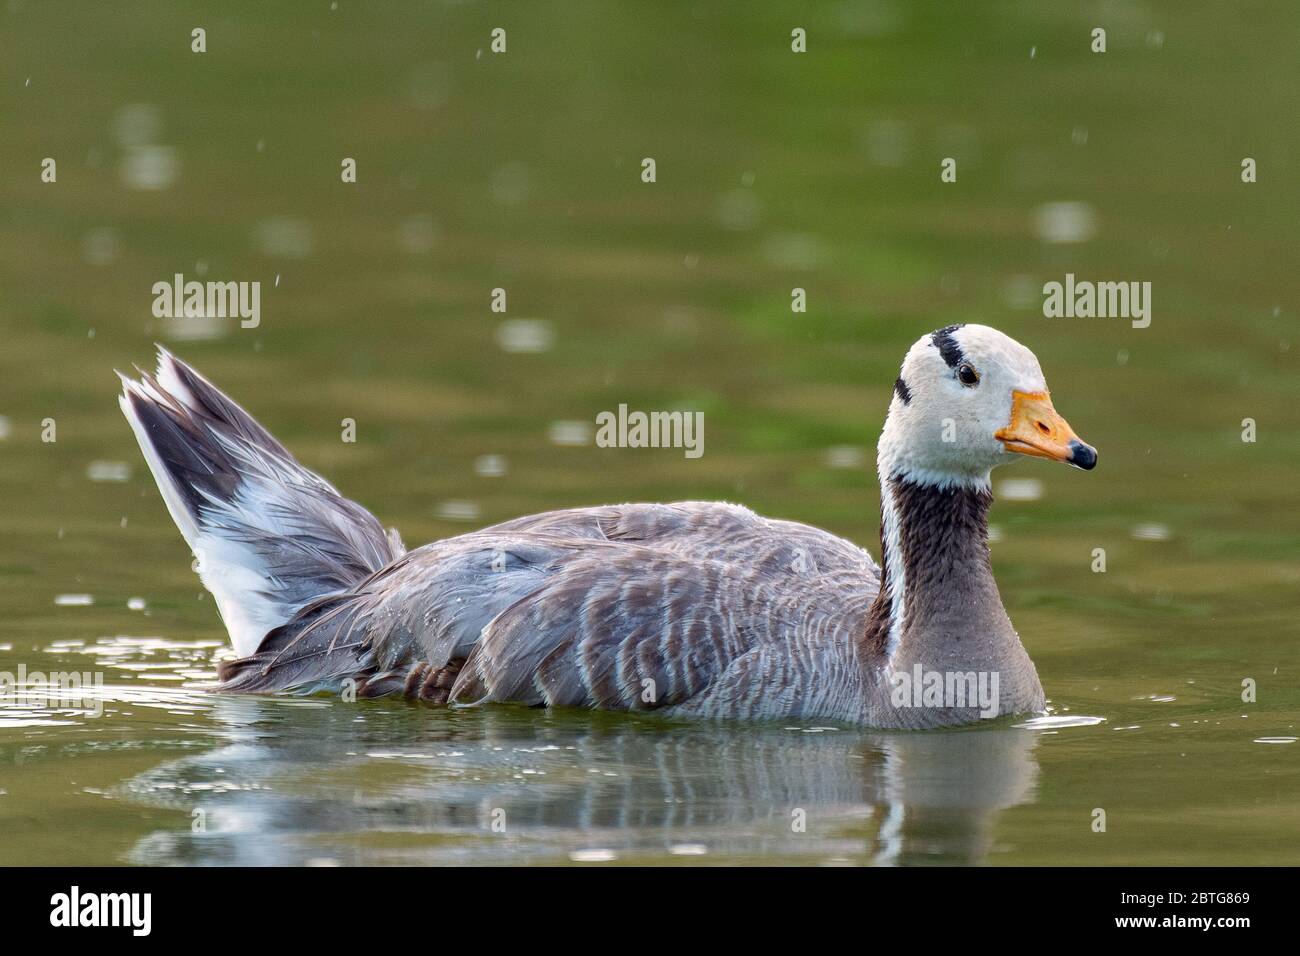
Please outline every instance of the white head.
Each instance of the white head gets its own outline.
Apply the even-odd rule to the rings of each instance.
[[[904,359],[878,449],[878,465],[882,482],[896,476],[923,484],[988,488],[991,469],[1018,454],[1049,458],[1090,470],[1096,463],[1096,450],[1082,442],[1053,408],[1041,367],[1031,351],[1001,332],[983,325],[960,325],[938,330],[917,340]]]

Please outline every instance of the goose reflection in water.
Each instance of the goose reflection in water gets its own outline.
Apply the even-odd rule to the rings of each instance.
[[[1005,725],[966,731],[878,733],[828,727],[707,724],[507,708],[436,711],[410,705],[216,697],[210,713],[226,742],[204,753],[163,763],[118,787],[116,797],[185,813],[176,829],[155,831],[134,845],[130,863],[223,865],[559,863],[574,861],[764,863],[773,862],[874,864],[987,863],[1000,811],[1032,800],[1038,772],[1035,731]]]

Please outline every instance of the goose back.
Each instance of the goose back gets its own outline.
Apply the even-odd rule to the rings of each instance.
[[[684,502],[667,505],[624,505],[559,511],[529,516],[412,550],[350,592],[322,600],[268,636],[257,654],[223,672],[233,689],[260,690],[313,687],[354,676],[368,693],[428,692],[457,703],[503,702],[627,709],[666,709],[715,716],[837,716],[854,720],[862,702],[860,647],[866,614],[878,587],[879,569],[866,551],[827,532],[798,523],[765,519],[745,508],[722,503]]]

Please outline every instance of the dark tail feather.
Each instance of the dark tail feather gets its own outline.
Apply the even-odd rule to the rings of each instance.
[[[142,373],[139,382],[125,378],[120,405],[133,429],[171,515],[196,557],[202,582],[213,595],[238,653],[249,656],[271,631],[293,620],[296,613],[321,596],[348,590],[404,553],[399,540],[362,507],[340,495],[327,481],[300,465],[273,436],[201,375],[160,347],[157,375]]]

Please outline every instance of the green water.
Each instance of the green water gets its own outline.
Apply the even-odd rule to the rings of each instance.
[[[700,863],[1295,863],[1300,845],[1299,453],[1296,126],[1300,10],[1278,1],[1239,11],[1210,2],[1097,5],[842,3],[798,11],[784,4],[300,4],[301,9],[151,4],[7,4],[0,24],[0,671],[92,671],[105,681],[90,704],[9,700],[0,712],[0,863]],[[993,558],[1006,605],[1040,671],[1056,721],[1022,728],[1014,720],[956,733],[878,734],[845,727],[684,725],[615,715],[224,697],[205,690],[226,637],[116,406],[114,369],[146,364],[161,340],[234,395],[301,458],[416,544],[529,512],[608,501],[719,498],[826,527],[878,551],[873,447],[902,353],[926,330],[972,320],[997,326],[1037,351],[1060,411],[1101,456],[1092,474],[1027,460],[997,474],[1042,483],[995,504]],[[704,410],[705,455],[556,444],[551,428],[618,406]],[[263,283],[259,327],[153,318],[151,286],[175,275]],[[1042,317],[1040,287],[1070,271],[1082,279],[1151,281],[1152,323]],[[1078,202],[1093,230],[1083,242],[1045,242],[1044,204]],[[1108,28],[1108,53],[1088,52],[1092,27]],[[505,475],[480,475],[483,455],[504,456]],[[494,287],[509,290],[506,317],[488,309]],[[489,52],[492,27],[508,29],[507,53]],[[808,53],[790,53],[792,27],[808,30]],[[958,159],[958,182],[940,183],[939,161]],[[357,159],[358,183],[340,183],[341,158]],[[193,27],[207,28],[208,53],[189,51]],[[793,287],[807,289],[808,312],[790,313]],[[57,183],[40,182],[42,158],[57,159]],[[1245,156],[1258,161],[1258,183],[1240,182]],[[657,182],[640,182],[642,158],[656,158]],[[342,419],[356,419],[357,442],[340,441]],[[541,352],[502,348],[530,335]]]

